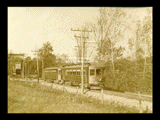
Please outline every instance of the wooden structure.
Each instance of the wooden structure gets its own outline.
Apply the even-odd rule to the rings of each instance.
[[[18,76],[24,78],[24,54],[14,54],[10,53],[12,54],[8,54],[8,70],[11,76]],[[15,59],[18,58],[20,59]]]

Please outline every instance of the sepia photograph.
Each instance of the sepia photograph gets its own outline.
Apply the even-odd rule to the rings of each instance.
[[[69,7],[19,7],[12,7],[7,7],[7,31],[8,39],[7,70],[7,112],[10,113],[90,113],[138,113],[142,114],[149,113],[153,113],[153,62],[152,64],[153,52],[152,50],[153,46],[153,7]]]

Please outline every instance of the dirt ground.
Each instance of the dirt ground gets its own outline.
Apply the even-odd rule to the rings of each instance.
[[[84,96],[89,96],[100,100],[103,101],[107,100],[107,101],[119,103],[121,105],[123,105],[129,107],[136,107],[136,108],[141,110],[143,111],[147,109],[151,111],[152,111],[152,102],[146,101],[141,101],[141,102],[137,100],[133,99],[130,99],[123,97],[112,95],[102,93],[102,91],[100,92],[89,91],[88,89],[84,89],[84,94],[85,92]],[[81,89],[77,87],[66,86],[52,83],[42,82],[41,83],[42,85],[51,86],[53,87],[51,88],[58,89],[62,90],[66,92],[77,93],[75,94],[79,93],[79,94],[81,93]]]
[[[144,111],[147,109],[152,112],[152,102],[146,101],[141,101],[134,99],[129,99],[125,97],[122,97],[109,94],[105,94],[105,93],[101,91],[99,92],[91,91],[93,90],[89,91],[88,89],[84,89],[84,93],[86,94],[82,94],[85,96],[94,98],[99,100],[103,102],[105,102],[105,100],[110,101],[112,104],[112,102],[117,103],[120,105],[126,106],[132,108],[136,108],[143,112]],[[38,82],[43,85],[52,87],[52,88],[61,90],[65,92],[68,92],[77,94],[81,94],[81,89],[78,87],[66,86],[53,83],[43,82],[45,81],[41,80]],[[37,80],[35,79],[31,80],[28,80],[28,82],[37,82]],[[26,81],[27,80],[21,79],[18,80],[22,81]]]

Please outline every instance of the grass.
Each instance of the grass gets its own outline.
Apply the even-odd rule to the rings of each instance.
[[[67,92],[63,93],[63,91],[55,89],[51,89],[51,87],[43,86],[42,88],[42,85],[37,83],[32,83],[21,81],[8,81],[8,113],[136,113],[140,112],[137,109],[133,108],[133,109],[122,106],[116,103],[112,103],[105,101],[105,103],[101,104],[99,100],[95,100],[95,99],[79,95],[68,93]]]

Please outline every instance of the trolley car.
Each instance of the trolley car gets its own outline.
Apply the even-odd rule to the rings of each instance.
[[[44,72],[44,79],[52,82],[57,81],[60,83],[69,83],[71,85],[75,84],[81,86],[81,64],[76,64],[72,65],[66,65],[59,67],[53,67],[45,68],[43,74]],[[88,88],[98,87],[100,88],[104,86],[104,68],[106,68],[102,65],[100,65],[94,64],[86,63],[84,64],[83,75],[84,85]]]

